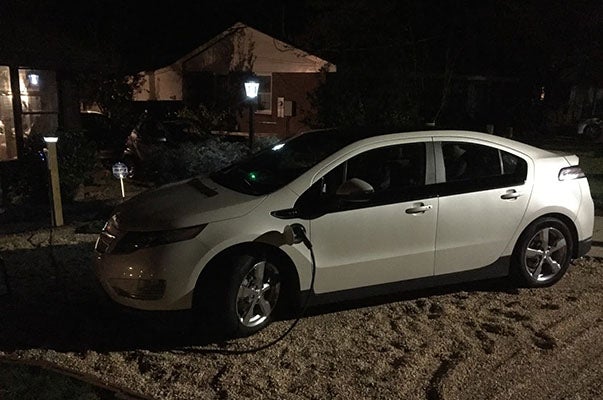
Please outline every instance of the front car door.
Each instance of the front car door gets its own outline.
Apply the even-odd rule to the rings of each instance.
[[[439,199],[439,211],[435,258],[435,274],[438,275],[475,269],[492,265],[501,259],[502,254],[523,218],[531,193],[531,181],[528,177],[529,159],[512,150],[478,142],[462,141],[451,139],[438,139],[434,144],[436,152],[436,165]]]
[[[433,191],[435,175],[432,141],[428,141],[409,143],[389,143],[354,153],[346,160],[318,175],[312,187],[301,196],[296,206],[309,216],[310,236],[318,262],[315,289],[317,294],[382,284],[433,275],[435,238],[437,219],[438,200]]]

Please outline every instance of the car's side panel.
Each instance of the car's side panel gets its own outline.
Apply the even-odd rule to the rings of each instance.
[[[583,240],[592,236],[594,218],[594,208],[590,194],[587,190],[588,184],[585,178],[563,181],[559,181],[558,174],[561,169],[570,165],[562,157],[535,159],[533,194],[521,224],[505,250],[505,254],[511,254],[520,235],[532,222],[544,216],[555,214],[564,215],[575,224],[578,235],[578,240]]]
[[[428,276],[433,274],[435,232],[437,217],[437,197],[413,202],[400,203],[329,214],[311,221],[311,238],[318,263],[315,289],[316,293],[322,293]],[[409,214],[405,211],[419,204],[432,207],[422,214]]]
[[[524,215],[529,198],[530,187],[518,186],[450,196],[440,198],[440,204],[435,257],[435,274],[438,275],[478,268],[492,263],[502,255],[511,237],[519,225]],[[504,200],[500,198],[509,190],[515,190],[523,195],[515,200]]]
[[[474,189],[470,183],[464,181],[445,183],[441,184],[438,218],[434,274],[439,275],[479,268],[493,263],[502,256],[511,238],[519,227],[531,198],[532,186],[533,162],[523,154],[512,152],[514,156],[519,157],[527,163],[526,180],[514,185],[504,185],[504,179],[498,185],[493,177],[491,182],[481,182]],[[509,152],[513,150],[477,141],[460,141],[455,138],[442,138],[442,142],[455,143],[469,143]],[[440,171],[444,168],[441,155],[436,164]],[[445,179],[441,172],[438,179]],[[441,142],[436,142],[436,146]]]

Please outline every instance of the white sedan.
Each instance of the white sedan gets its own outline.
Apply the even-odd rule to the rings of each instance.
[[[434,131],[381,134],[371,131],[322,130],[306,132],[206,177],[198,177],[145,192],[118,206],[95,245],[97,274],[108,295],[118,303],[143,310],[176,310],[193,308],[204,321],[212,321],[229,333],[249,335],[265,327],[278,310],[299,306],[308,295],[313,304],[430,286],[513,275],[522,286],[539,287],[554,284],[565,274],[571,259],[583,256],[590,249],[595,210],[587,181],[575,155],[561,155],[493,135],[462,131]]]

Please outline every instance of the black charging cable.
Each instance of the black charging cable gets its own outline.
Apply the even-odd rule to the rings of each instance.
[[[307,310],[311,296],[314,290],[314,286],[316,271],[316,262],[312,244],[306,235],[304,226],[300,224],[294,224],[287,227],[291,229],[292,236],[292,243],[302,243],[309,249],[312,263],[310,287],[301,309],[298,315],[291,325],[277,338],[263,345],[252,348],[239,350],[229,349],[207,348],[185,348],[179,351],[173,351],[171,353],[185,351],[206,354],[240,355],[254,353],[264,350],[277,344],[287,337],[299,323]]]

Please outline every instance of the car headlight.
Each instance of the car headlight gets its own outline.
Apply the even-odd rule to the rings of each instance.
[[[158,246],[191,239],[197,236],[208,224],[201,225],[187,228],[161,231],[133,232],[127,232],[121,237],[111,252],[112,253],[130,253],[140,249]]]

